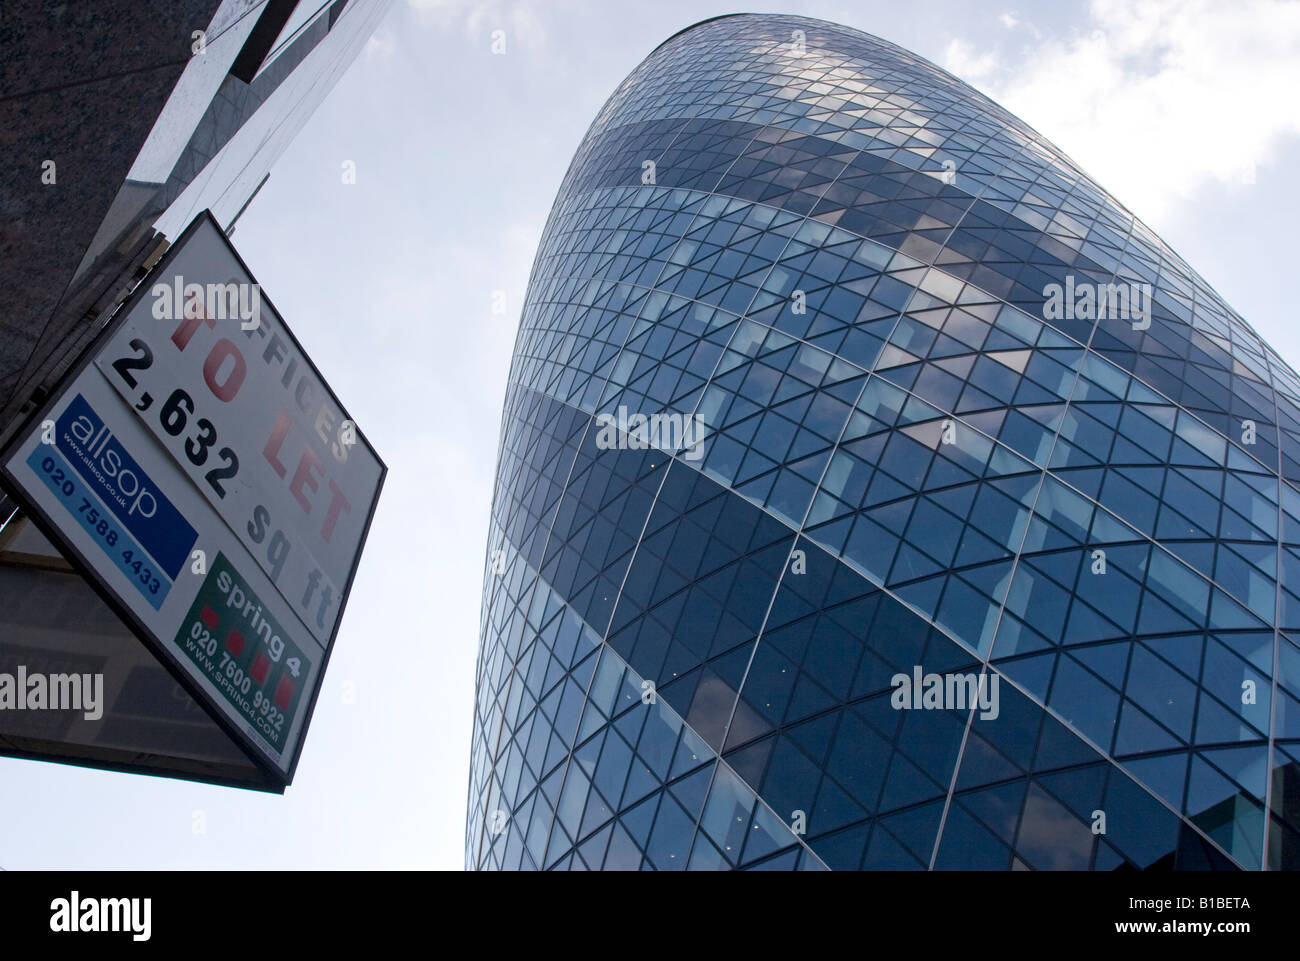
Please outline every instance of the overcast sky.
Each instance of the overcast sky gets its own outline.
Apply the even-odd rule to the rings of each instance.
[[[461,867],[482,569],[501,408],[513,339],[534,250],[566,166],[591,120],[616,85],[662,40],[695,21],[737,10],[709,2],[558,0],[399,0],[366,48],[272,171],[271,178],[238,225],[233,242],[390,470],[293,786],[281,796],[0,758],[0,865],[6,868]],[[842,22],[907,47],[969,81],[1050,139],[1188,260],[1293,366],[1300,366],[1300,335],[1290,288],[1297,270],[1283,258],[1300,216],[1300,188],[1289,172],[1300,167],[1300,2],[1107,0],[1008,4],[934,0],[787,3],[778,10]],[[506,33],[505,55],[490,52],[496,29]],[[492,313],[494,291],[505,291],[507,313]],[[356,184],[341,183],[346,160],[356,164]]]

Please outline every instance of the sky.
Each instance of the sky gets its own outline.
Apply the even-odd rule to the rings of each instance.
[[[36,762],[0,758],[0,867],[8,869],[211,868],[462,868],[482,572],[501,413],[513,342],[534,251],[564,172],[589,123],[617,84],[660,42],[693,22],[739,9],[707,2],[557,0],[398,0],[360,55],[271,171],[271,178],[238,223],[233,243],[390,469],[294,782],[282,796]],[[1300,217],[1300,98],[1300,2],[1107,0],[1030,3],[856,0],[758,8],[837,21],[909,48],[966,80],[1047,137],[1186,259],[1282,356],[1300,368],[1300,334],[1283,254]],[[495,30],[505,31],[505,53],[491,52]],[[340,173],[354,163],[355,184]]]

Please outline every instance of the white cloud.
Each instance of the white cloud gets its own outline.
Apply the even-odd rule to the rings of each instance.
[[[528,0],[408,0],[419,22],[430,25],[441,31],[446,31],[460,25],[466,38],[475,43],[489,43],[495,30],[504,30],[507,55],[514,46],[531,51],[545,47],[546,33],[537,4]]]
[[[997,56],[992,52],[978,53],[972,45],[963,39],[955,38],[949,43],[941,60],[941,65],[967,82],[979,87],[985,79],[991,79],[1003,70]]]
[[[949,44],[942,64],[974,84],[1056,144],[1141,218],[1155,222],[1199,189],[1217,184],[1237,189],[1252,180],[1254,167],[1268,164],[1283,139],[1300,133],[1300,104],[1290,93],[1300,86],[1300,4],[1270,0],[1243,0],[1229,5],[1203,0],[1092,0],[1087,31],[1024,43],[1015,50],[981,51],[958,39]]]

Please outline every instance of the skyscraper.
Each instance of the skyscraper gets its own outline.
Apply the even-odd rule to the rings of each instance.
[[[668,39],[626,78],[596,117],[562,183],[533,267],[507,390],[485,580],[465,851],[469,867],[514,869],[1277,869],[1297,866],[1300,702],[1300,378],[1183,260],[1050,143],[966,84],[904,49],[845,27],[791,16],[735,15],[702,22]]]

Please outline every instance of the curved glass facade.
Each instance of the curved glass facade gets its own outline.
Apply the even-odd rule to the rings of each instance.
[[[969,86],[907,51],[849,28],[790,16],[740,15],[703,22],[661,44],[619,87],[594,121],[563,181],[534,263],[507,392],[486,565],[466,841],[468,867],[517,869],[1271,869],[1296,867],[1300,833],[1300,379],[1187,264],[1048,142]]]

